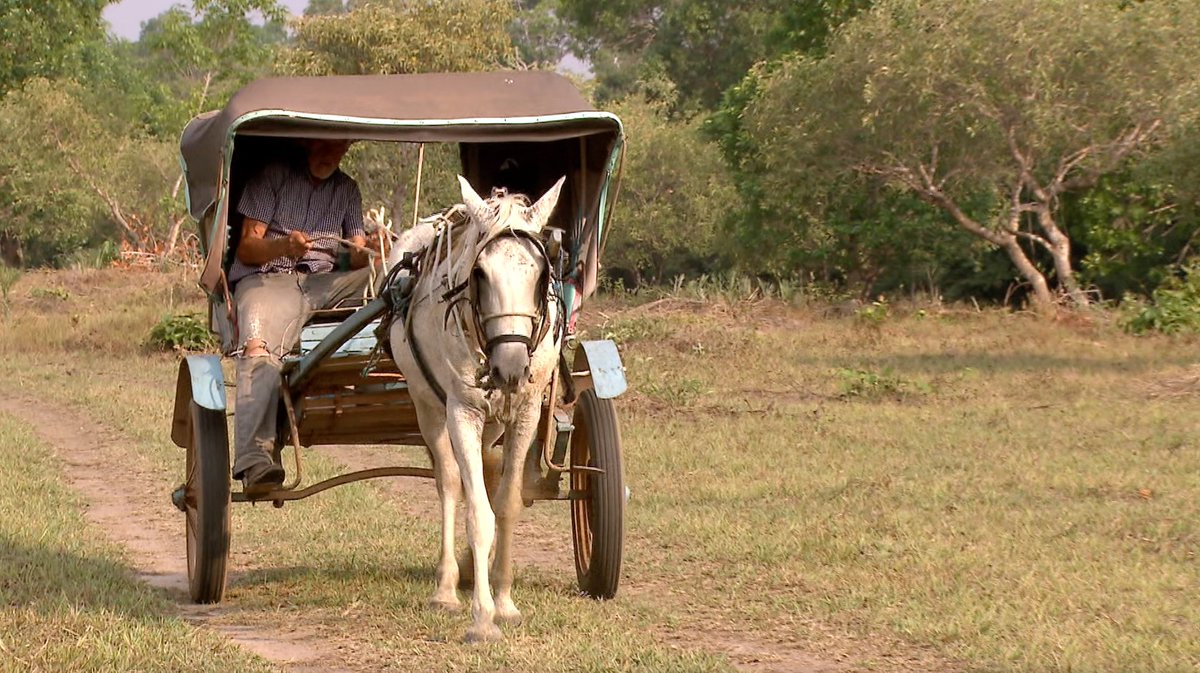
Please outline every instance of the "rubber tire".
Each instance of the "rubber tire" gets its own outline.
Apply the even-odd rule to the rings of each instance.
[[[571,472],[571,491],[589,493],[588,498],[571,500],[572,529],[578,584],[584,594],[595,599],[611,599],[617,593],[623,556],[624,524],[626,493],[622,461],[621,438],[614,400],[598,398],[593,390],[586,390],[579,396],[574,413],[571,441],[571,461],[573,465],[587,465],[605,470],[602,475],[584,472]]]
[[[203,408],[193,401],[190,405],[190,443],[186,453],[186,527],[188,574],[190,596],[194,603],[219,603],[225,591],[230,541],[230,520],[231,486],[228,429],[223,411]]]

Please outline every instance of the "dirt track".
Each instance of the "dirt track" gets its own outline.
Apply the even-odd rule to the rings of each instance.
[[[215,622],[212,618],[236,613],[236,606],[198,606],[190,603],[187,593],[186,555],[181,514],[169,503],[166,493],[141,489],[139,485],[159,482],[145,467],[132,463],[119,434],[62,406],[41,401],[0,397],[0,410],[33,424],[42,440],[52,447],[62,462],[66,478],[88,504],[86,518],[128,551],[129,561],[140,580],[166,591],[176,602],[180,616],[199,627],[214,629],[231,641],[291,672],[357,671],[340,662],[340,656],[314,633]],[[844,665],[823,659],[784,643],[770,642],[718,625],[706,628],[691,625],[659,634],[663,642],[725,655],[739,670],[757,673],[828,673],[844,670]],[[518,528],[516,564],[568,569],[574,565],[559,535],[531,523]],[[321,450],[351,470],[387,465],[391,454],[362,447],[331,447]],[[404,488],[401,483],[393,482],[386,492],[401,506],[420,516],[433,515],[433,488]],[[651,587],[630,578],[622,585],[621,600],[662,602],[662,597]]]

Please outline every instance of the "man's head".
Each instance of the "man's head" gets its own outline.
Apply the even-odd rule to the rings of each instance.
[[[304,139],[299,142],[306,151],[308,168],[311,176],[319,180],[328,179],[338,168],[351,143],[349,140],[311,139]]]

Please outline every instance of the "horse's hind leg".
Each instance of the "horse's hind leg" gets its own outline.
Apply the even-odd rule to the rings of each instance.
[[[502,475],[493,504],[497,520],[496,553],[493,568],[495,586],[496,620],[507,624],[519,624],[522,618],[511,597],[514,574],[512,559],[512,544],[515,525],[523,509],[522,495],[523,473],[526,456],[537,425],[537,414],[520,413],[505,436]]]
[[[481,437],[483,430],[483,420],[478,411],[458,404],[452,399],[447,410],[447,427],[458,465],[467,504],[467,532],[473,558],[475,584],[472,599],[472,612],[473,622],[466,635],[467,642],[499,641],[503,636],[494,622],[495,606],[491,593],[488,563],[495,541],[496,519],[488,500],[484,483],[481,450]]]
[[[441,552],[436,575],[437,587],[429,602],[430,606],[450,611],[457,611],[461,606],[457,593],[459,569],[454,553],[455,520],[457,503],[461,493],[461,481],[445,424],[445,413],[441,410],[426,407],[418,416],[419,424],[431,454],[436,484],[441,506],[442,522]]]

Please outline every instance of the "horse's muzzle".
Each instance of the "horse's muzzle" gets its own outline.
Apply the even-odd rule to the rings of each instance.
[[[494,386],[504,392],[510,393],[515,391],[522,381],[528,379],[530,375],[530,355],[527,349],[522,343],[496,343],[492,348],[488,358],[490,379]]]

